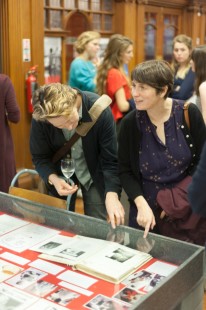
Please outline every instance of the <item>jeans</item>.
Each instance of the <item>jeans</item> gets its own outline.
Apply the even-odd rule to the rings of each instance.
[[[91,216],[97,218],[104,220],[107,220],[107,213],[106,209],[105,202],[102,198],[93,183],[87,191],[83,186],[81,186],[83,198],[84,205],[84,209],[85,215]]]
[[[107,213],[106,209],[105,202],[102,198],[93,183],[87,191],[81,184],[82,195],[83,195],[84,210],[84,214],[92,217],[104,220],[107,220]],[[74,211],[75,202],[76,198],[76,193],[72,195],[69,209],[70,211]]]

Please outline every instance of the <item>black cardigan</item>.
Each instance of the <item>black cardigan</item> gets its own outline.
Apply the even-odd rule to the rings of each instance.
[[[206,186],[205,188],[206,180],[206,143],[201,154],[201,157],[199,163],[195,172],[193,176],[192,182],[190,185],[188,189],[188,194],[191,206],[193,212],[205,217],[206,217]]]
[[[143,195],[141,181],[141,177],[138,165],[139,157],[139,151],[141,136],[141,132],[138,130],[136,120],[136,109],[125,116],[122,121],[119,135],[118,140],[119,144],[118,149],[119,171],[121,183],[130,200],[134,201],[137,196]],[[204,121],[201,113],[195,104],[190,104],[188,109],[190,122],[190,129],[188,128],[183,114],[183,118],[181,128],[192,154],[192,160],[190,168],[189,174],[193,173],[197,164],[199,160],[202,148],[206,138],[206,129]]]

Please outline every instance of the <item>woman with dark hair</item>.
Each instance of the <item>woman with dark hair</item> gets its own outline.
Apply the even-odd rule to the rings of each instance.
[[[119,135],[119,166],[121,183],[130,200],[129,226],[145,229],[144,237],[146,237],[150,229],[156,228],[158,234],[161,223],[160,218],[160,210],[156,200],[158,192],[162,189],[173,187],[193,172],[199,160],[200,155],[206,136],[206,130],[203,118],[198,108],[194,104],[190,104],[188,110],[190,121],[190,129],[188,128],[187,123],[184,117],[184,101],[176,100],[167,97],[173,88],[173,72],[170,65],[166,61],[160,60],[151,60],[139,64],[132,72],[132,94],[137,108],[123,118]]]
[[[192,69],[195,73],[195,85],[196,99],[196,103],[202,113],[205,122],[206,124],[206,45],[202,45],[193,49],[191,57],[191,63]]]

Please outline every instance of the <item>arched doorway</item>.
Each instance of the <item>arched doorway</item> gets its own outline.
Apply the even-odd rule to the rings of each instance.
[[[73,46],[76,39],[82,32],[89,30],[91,30],[91,23],[88,16],[84,12],[77,10],[78,11],[73,11],[69,13],[66,19],[65,28],[66,32],[68,33],[68,37],[66,39],[66,66],[67,78],[68,80],[68,76],[70,65],[75,56]]]

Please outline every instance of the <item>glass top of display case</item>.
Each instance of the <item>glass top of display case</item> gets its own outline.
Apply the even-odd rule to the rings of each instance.
[[[181,309],[181,304],[183,308],[187,302],[187,297],[203,283],[204,248],[202,247],[173,239],[150,233],[146,239],[143,238],[143,231],[124,226],[119,226],[115,229],[112,229],[110,224],[104,221],[68,211],[51,207],[28,201],[28,200],[2,193],[0,193],[0,212],[4,213],[35,223],[48,227],[71,233],[77,235],[112,241],[125,245],[130,248],[149,253],[155,258],[162,261],[177,265],[177,269],[167,277],[156,287],[145,295],[139,300],[131,304],[128,309]],[[190,304],[187,309],[196,309],[195,306]],[[197,303],[201,301],[197,300]]]

